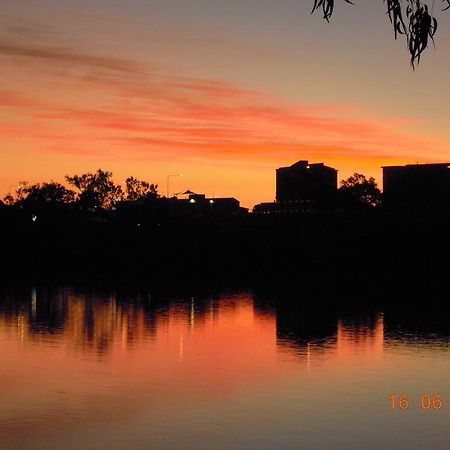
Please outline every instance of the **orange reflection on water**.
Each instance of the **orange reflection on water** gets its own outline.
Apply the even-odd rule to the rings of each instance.
[[[310,376],[316,366],[337,370],[341,364],[349,364],[362,357],[369,362],[383,353],[383,316],[379,315],[373,322],[337,322],[337,332],[322,336],[319,342],[312,333],[304,343],[282,341],[276,337],[282,330],[274,309],[262,310],[255,307],[253,297],[248,294],[205,300],[191,300],[158,305],[147,298],[131,301],[120,301],[115,296],[95,297],[76,295],[67,290],[55,294],[32,294],[31,300],[7,303],[0,314],[0,343],[2,359],[0,367],[0,393],[4,407],[2,414],[3,422],[12,426],[26,420],[32,424],[43,426],[44,418],[51,416],[63,421],[68,412],[82,420],[100,421],[123,414],[128,415],[142,408],[158,409],[178,406],[186,403],[235,398],[245,392],[270,388],[278,383],[295,379],[306,369]],[[284,364],[287,350],[291,364]]]
[[[1,448],[28,448],[48,450],[66,448],[199,448],[198,443],[210,442],[204,448],[271,448],[273,436],[278,436],[279,449],[289,435],[293,449],[308,434],[310,438],[304,448],[315,448],[324,439],[323,430],[335,426],[326,448],[332,448],[332,442],[345,429],[353,448],[362,448],[374,422],[386,418],[385,429],[393,419],[387,401],[388,392],[402,391],[413,373],[416,392],[426,392],[430,384],[447,398],[448,348],[444,340],[439,348],[407,349],[408,344],[388,337],[392,328],[392,314],[370,313],[338,319],[336,313],[323,307],[277,302],[277,308],[250,294],[228,295],[217,298],[159,302],[147,296],[121,298],[114,295],[79,295],[68,289],[51,293],[38,290],[22,298],[8,297],[0,299],[0,438]],[[240,438],[242,443],[252,442],[263,434],[263,438],[254,447],[233,445],[228,439]],[[362,416],[361,429],[353,425]],[[442,367],[431,373],[429,367]]]
[[[45,367],[65,354],[64,362],[58,369],[69,367],[72,372],[77,361],[97,361],[119,373],[126,372],[134,381],[145,377],[145,367],[152,373],[173,370],[183,370],[183,381],[191,379],[211,388],[243,384],[246,378],[264,377],[277,366],[277,348],[291,353],[299,362],[305,357],[309,365],[317,356],[325,354],[328,363],[336,359],[350,359],[363,356],[368,359],[382,356],[384,343],[383,314],[379,315],[369,321],[337,321],[336,332],[332,332],[332,324],[318,342],[313,331],[300,344],[289,337],[284,340],[277,339],[275,310],[261,311],[254,307],[252,295],[242,295],[198,302],[193,299],[186,302],[172,302],[161,307],[150,302],[122,302],[113,297],[93,298],[74,295],[66,291],[38,302],[35,291],[30,303],[22,306],[13,316],[0,314],[0,334],[3,353],[16,358],[15,369],[20,372],[20,360],[27,355],[23,362],[26,366],[38,350],[42,350],[39,359]],[[125,355],[127,362],[125,371],[122,365]],[[21,353],[16,349],[19,342]]]
[[[337,331],[337,354],[341,357],[349,357],[357,355],[371,360],[375,358],[379,358],[383,356],[384,348],[384,318],[382,313],[378,313],[372,322],[351,321],[351,322],[339,320]]]
[[[273,315],[257,313],[250,296],[240,296],[205,302],[198,306],[193,299],[187,303],[175,303],[159,308],[139,303],[119,302],[114,297],[95,299],[64,293],[41,301],[37,298],[37,305],[21,304],[20,311],[11,315],[0,314],[0,342],[2,358],[0,391],[4,401],[14,391],[19,392],[22,399],[29,398],[42,409],[53,407],[66,397],[119,396],[124,394],[122,388],[145,395],[151,393],[153,399],[166,395],[168,386],[179,395],[222,395],[268,379],[277,371],[275,324]],[[6,403],[18,403],[11,397]],[[114,386],[118,387],[116,391],[108,390]]]

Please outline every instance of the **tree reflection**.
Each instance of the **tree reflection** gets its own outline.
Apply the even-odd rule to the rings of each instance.
[[[340,311],[338,307],[320,299],[284,294],[278,298],[269,298],[260,292],[254,295],[213,297],[209,296],[167,300],[159,298],[148,292],[128,293],[79,292],[74,289],[53,288],[49,289],[33,288],[0,295],[0,322],[2,330],[16,328],[21,341],[38,342],[50,339],[77,352],[94,354],[100,357],[106,357],[116,348],[131,351],[138,343],[153,342],[159,333],[179,334],[178,339],[198,331],[207,336],[219,325],[226,328],[238,327],[243,324],[247,327],[247,333],[267,333],[268,343],[272,338],[279,348],[303,354],[312,344],[316,350],[329,348],[343,352],[382,352],[384,338],[401,339],[406,341],[429,340],[446,340],[450,334],[448,311],[428,309],[386,307],[383,311],[376,309],[365,311]],[[258,323],[264,324],[264,328],[258,328]]]

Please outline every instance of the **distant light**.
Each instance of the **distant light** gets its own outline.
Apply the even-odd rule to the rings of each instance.
[[[32,221],[35,222],[36,222],[37,218],[37,216],[36,215],[32,215]]]
[[[139,223],[138,222],[137,227],[140,227],[142,225]]]
[[[309,169],[310,169],[310,165],[307,165],[306,168]]]
[[[195,199],[190,199],[190,203],[196,203]]]
[[[212,199],[208,201],[210,202],[208,203],[213,204],[214,202],[214,200]]]

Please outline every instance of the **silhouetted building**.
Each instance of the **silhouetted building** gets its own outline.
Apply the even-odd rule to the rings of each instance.
[[[283,167],[276,170],[276,202],[306,201],[313,202],[320,205],[328,204],[334,201],[337,188],[337,170],[333,168],[326,166],[322,163],[311,164],[307,161],[300,161],[289,167]]]
[[[260,214],[293,214],[312,211],[332,209],[335,205],[337,189],[337,170],[320,163],[311,164],[307,161],[302,160],[288,167],[283,167],[276,170],[276,203],[264,203],[255,206],[254,212]]]
[[[205,194],[197,194],[190,191],[189,192],[187,199],[178,199],[174,200],[174,205],[177,206],[187,205],[192,209],[199,213],[211,213],[233,215],[238,214],[247,213],[248,209],[240,207],[240,202],[235,198],[230,197],[228,198],[207,198]]]
[[[385,207],[413,211],[441,210],[450,208],[450,163],[440,163],[438,164],[420,164],[400,166],[389,166],[383,167],[383,199]]]
[[[168,221],[189,220],[193,218],[206,217],[215,217],[224,218],[244,215],[248,213],[248,209],[240,206],[239,200],[232,198],[208,198],[203,194],[198,194],[191,191],[187,191],[179,194],[185,197],[180,199],[175,196],[171,198],[164,197],[152,198],[144,198],[134,201],[126,201],[122,202],[118,205],[116,215],[119,221],[138,224],[159,223]]]

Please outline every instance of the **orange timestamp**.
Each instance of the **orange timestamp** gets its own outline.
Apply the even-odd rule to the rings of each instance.
[[[436,393],[437,394],[422,394],[420,397],[420,408],[425,411],[434,410],[440,410],[444,407],[444,403],[441,397],[441,395]],[[390,400],[391,410],[399,409],[405,411],[409,409],[414,406],[407,394],[402,394],[398,395],[392,394],[387,398]]]

